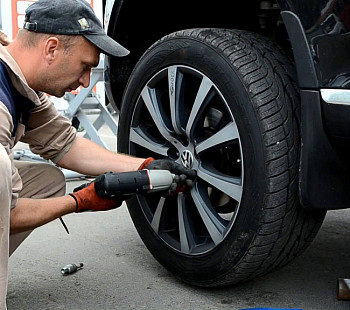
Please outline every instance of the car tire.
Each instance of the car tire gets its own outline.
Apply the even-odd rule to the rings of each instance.
[[[197,177],[191,189],[172,197],[163,198],[159,193],[133,196],[128,202],[128,208],[134,224],[141,238],[154,257],[167,269],[183,281],[197,286],[212,287],[233,284],[251,279],[283,266],[292,260],[311,243],[319,229],[326,212],[307,211],[301,207],[298,197],[298,174],[300,147],[299,123],[300,103],[293,65],[277,45],[270,40],[257,34],[244,31],[216,29],[191,29],[177,32],[164,37],[147,50],[133,70],[124,94],[120,116],[118,136],[118,151],[141,157],[169,158],[197,170]]]

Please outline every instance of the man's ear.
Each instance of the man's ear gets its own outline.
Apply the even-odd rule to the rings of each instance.
[[[11,43],[11,39],[2,31],[0,31],[0,43],[5,46],[6,46]]]
[[[43,49],[44,56],[46,60],[49,64],[53,62],[53,61],[57,59],[59,53],[60,43],[58,38],[56,37],[50,37],[45,41],[44,46],[44,51]]]

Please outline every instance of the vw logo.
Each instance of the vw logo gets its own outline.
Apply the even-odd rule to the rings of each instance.
[[[183,150],[181,157],[181,161],[184,167],[188,168],[192,168],[193,162],[194,161],[193,156],[191,152],[187,150],[185,150],[184,152]]]

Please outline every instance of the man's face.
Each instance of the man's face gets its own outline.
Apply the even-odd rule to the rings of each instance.
[[[67,92],[77,89],[79,86],[88,87],[90,82],[91,69],[99,64],[99,57],[100,53],[99,49],[83,37],[78,37],[76,42],[70,48],[68,52],[66,53],[60,50],[57,59],[45,74],[45,78],[43,80],[43,91],[51,95],[58,97],[62,97]]]

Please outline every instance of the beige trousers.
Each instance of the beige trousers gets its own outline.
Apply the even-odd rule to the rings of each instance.
[[[9,229],[10,207],[12,187],[11,180],[11,164],[7,154],[0,143],[0,161],[2,164],[0,168],[0,175],[1,179],[0,184],[0,310],[6,310],[7,281],[8,275],[8,259],[17,248],[32,231],[9,235]],[[18,161],[15,164],[21,177],[23,184],[23,188],[18,197],[33,198],[40,199],[45,198],[63,196],[65,193],[65,180],[64,176],[60,170],[51,164],[32,162]]]

